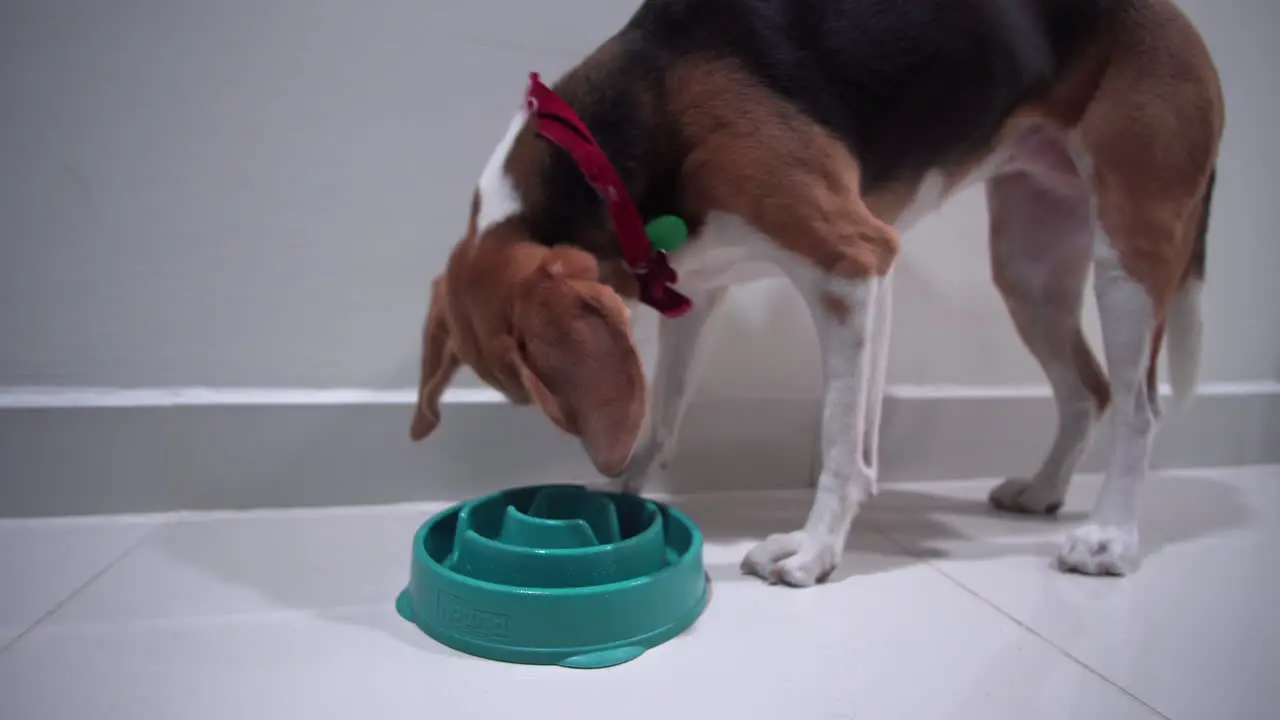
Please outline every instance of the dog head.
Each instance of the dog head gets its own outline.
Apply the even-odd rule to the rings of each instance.
[[[630,334],[630,313],[621,296],[601,278],[601,268],[592,254],[569,246],[549,247],[533,242],[513,217],[477,236],[473,225],[451,255],[443,274],[435,279],[423,335],[418,400],[410,435],[416,441],[427,437],[440,422],[439,398],[460,366],[470,366],[480,378],[518,404],[536,404],[555,425],[579,438],[596,468],[604,475],[617,476],[626,468],[646,412],[646,388],[640,361]]]

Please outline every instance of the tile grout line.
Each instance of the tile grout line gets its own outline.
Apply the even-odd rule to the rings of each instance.
[[[314,618],[323,620],[330,616],[337,616],[374,611],[391,611],[394,605],[389,602],[363,602],[357,603],[317,607],[279,608],[268,610],[245,610],[197,615],[118,620],[111,622],[111,629],[126,632],[198,625],[205,626],[223,623],[270,622],[282,619],[297,619]],[[99,621],[74,623],[45,626],[44,631],[55,633],[89,633],[100,632],[107,623]]]
[[[927,557],[914,553],[903,543],[890,533],[874,523],[868,523],[872,530],[887,540],[905,554],[918,559],[932,570],[966,593],[1014,623],[1026,632],[1056,650],[1064,657],[1107,684],[1114,687],[1163,720],[1171,720],[1171,718],[1124,686],[1115,681],[1004,609],[940,567]]]
[[[94,573],[9,641],[0,646],[0,655],[4,654],[13,648],[21,641],[107,573],[133,554],[146,540],[150,539],[155,532],[169,524],[169,522],[160,522],[149,527],[142,533],[120,553]]]

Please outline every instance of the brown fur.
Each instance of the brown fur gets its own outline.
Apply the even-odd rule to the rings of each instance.
[[[1145,288],[1156,310],[1156,326],[1152,334],[1147,381],[1149,395],[1155,398],[1158,359],[1164,334],[1164,319],[1177,289],[1191,276],[1193,252],[1225,122],[1225,110],[1217,72],[1202,38],[1185,15],[1167,0],[1134,0],[1118,28],[1105,69],[1078,126],[1080,137],[1094,164],[1090,180],[1096,196],[1099,222],[1118,252],[1125,271]]]
[[[898,253],[899,240],[893,229],[874,215],[860,196],[859,166],[845,145],[819,125],[754,82],[729,61],[708,59],[684,62],[673,70],[668,80],[669,110],[680,126],[684,140],[693,148],[683,170],[692,206],[736,214],[779,243],[834,275],[851,278],[885,274]]]
[[[1190,259],[1203,198],[1215,162],[1224,123],[1224,109],[1216,70],[1200,35],[1182,13],[1166,0],[1134,0],[1129,6],[1110,53],[1108,65],[1078,126],[1080,138],[1093,160],[1091,183],[1097,196],[1099,221],[1120,254],[1125,271],[1147,289],[1161,318],[1183,278]]]

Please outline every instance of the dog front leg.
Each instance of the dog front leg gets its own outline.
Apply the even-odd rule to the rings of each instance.
[[[638,494],[656,473],[663,472],[675,449],[676,440],[701,370],[708,341],[706,330],[709,322],[724,300],[725,288],[718,288],[693,297],[693,308],[679,318],[660,318],[658,333],[658,352],[645,429],[642,433],[626,470],[621,478],[622,492]]]
[[[743,571],[771,582],[780,582],[794,586],[808,586],[825,579],[839,564],[851,524],[861,505],[876,492],[877,462],[873,446],[879,434],[869,424],[878,421],[884,381],[882,345],[887,344],[889,290],[887,277],[870,277],[850,280],[823,276],[816,279],[800,279],[796,282],[811,312],[819,334],[824,374],[822,425],[822,466],[812,507],[802,529],[770,536],[748,553],[742,564]]]

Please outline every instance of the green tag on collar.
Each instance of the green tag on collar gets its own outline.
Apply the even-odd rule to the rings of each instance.
[[[645,230],[652,247],[667,252],[673,252],[678,249],[688,240],[688,228],[682,219],[673,215],[663,215],[655,218],[645,225]]]

